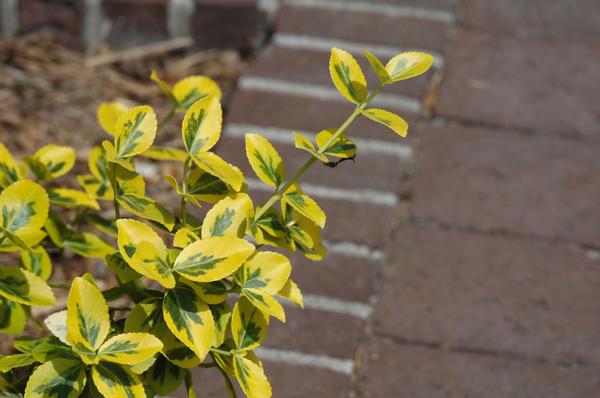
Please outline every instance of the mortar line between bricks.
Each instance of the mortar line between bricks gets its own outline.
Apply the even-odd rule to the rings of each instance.
[[[332,242],[324,240],[323,243],[327,248],[329,253],[341,255],[350,257],[366,259],[375,262],[379,262],[386,259],[386,254],[379,250],[370,248],[366,245],[356,243],[348,241],[342,241]]]
[[[247,132],[259,132],[264,136],[271,141],[291,145],[296,145],[292,131],[297,131],[313,141],[316,139],[316,134],[309,132],[292,129],[287,129],[269,126],[262,126],[246,124],[228,123],[223,131],[228,137],[243,138]],[[380,155],[386,155],[395,156],[404,161],[411,161],[413,152],[411,146],[406,144],[399,144],[395,142],[366,138],[362,138],[352,137],[353,140],[362,152],[379,154]]]
[[[312,196],[328,199],[342,200],[350,202],[362,203],[366,203],[390,207],[395,207],[398,203],[398,199],[395,193],[371,190],[367,189],[355,190],[328,187],[319,185],[315,185],[308,183],[303,183],[302,187],[305,192]],[[246,178],[246,182],[249,188],[262,191],[273,192],[273,187],[269,186],[254,178]]]
[[[478,128],[498,132],[513,134],[528,137],[537,137],[561,139],[567,141],[578,143],[582,143],[591,144],[596,146],[600,146],[600,140],[592,138],[585,137],[575,133],[565,132],[556,132],[540,131],[530,128],[514,126],[505,126],[494,123],[482,121],[472,120],[451,116],[436,116],[429,121],[433,127],[459,127]]]
[[[600,252],[600,245],[596,245],[574,240],[570,240],[558,237],[550,237],[532,233],[522,233],[502,228],[480,228],[464,224],[444,222],[432,219],[418,218],[411,217],[406,223],[397,226],[393,229],[392,234],[396,234],[400,230],[405,227],[410,226],[427,229],[435,229],[447,231],[453,231],[483,235],[504,237],[512,239],[518,239],[529,240],[548,243],[555,243],[576,246],[583,250]]]
[[[456,345],[454,346],[442,343],[426,341],[395,336],[384,333],[382,334],[376,334],[377,337],[388,339],[400,345],[413,346],[453,353],[505,358],[527,363],[536,364],[544,364],[569,369],[579,368],[600,369],[600,365],[579,361],[570,361],[553,359],[539,356],[532,356],[512,351],[472,347]]]
[[[326,52],[330,52],[332,47],[342,48],[347,51],[355,55],[362,55],[363,50],[367,49],[376,56],[390,58],[404,51],[412,50],[413,51],[422,51],[431,53],[435,58],[433,67],[437,69],[443,67],[444,59],[441,54],[431,50],[416,48],[406,48],[396,47],[371,43],[362,43],[332,38],[328,38],[305,35],[282,33],[277,33],[273,36],[272,41],[275,45],[291,49],[300,49]]]
[[[385,271],[388,265],[384,263],[382,267],[378,267],[373,283],[372,292],[370,303],[372,310],[370,316],[365,320],[363,330],[359,339],[355,352],[355,367],[348,390],[348,394],[349,398],[363,397],[364,393],[361,389],[361,380],[360,380],[365,351],[367,344],[373,337],[373,327],[377,313],[377,309],[379,305],[382,283],[384,279]],[[418,150],[424,132],[432,117],[432,112],[437,94],[445,73],[445,63],[441,63],[439,68],[435,70],[429,82],[423,101],[423,108],[415,124],[415,129],[417,133],[416,138],[413,144],[413,151]],[[444,46],[445,54],[450,45],[454,32],[460,19],[456,18],[453,25],[449,26],[446,33],[446,42]],[[393,239],[396,230],[401,226],[409,222],[411,218],[408,218],[391,230],[390,235]],[[414,179],[414,175],[410,174],[407,176],[408,184]]]
[[[255,351],[259,357],[263,360],[282,363],[320,368],[325,369],[348,376],[352,374],[354,366],[353,361],[349,359],[344,359],[336,358],[325,355],[313,354],[296,351],[272,348],[262,346],[256,349]]]
[[[238,87],[243,90],[245,89],[286,95],[301,96],[316,99],[346,103],[348,102],[340,95],[338,91],[327,86],[305,83],[259,77],[260,76],[242,76],[238,82]],[[373,105],[388,107],[395,107],[407,111],[417,113],[421,111],[421,102],[415,98],[392,94],[379,94],[373,101]]]
[[[379,14],[390,17],[423,19],[444,22],[450,24],[455,23],[456,17],[452,12],[409,6],[386,4],[376,4],[369,2],[362,1],[320,0],[285,0],[284,4],[298,7],[315,8],[323,10],[366,13]]]
[[[368,318],[372,311],[370,304],[353,301],[343,300],[331,297],[311,294],[304,294],[304,304],[306,308],[349,315],[363,320]]]

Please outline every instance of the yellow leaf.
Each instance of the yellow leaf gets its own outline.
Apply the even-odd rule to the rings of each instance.
[[[405,52],[394,57],[386,64],[385,68],[390,77],[392,82],[396,82],[398,81],[412,78],[427,72],[434,62],[434,57],[430,54],[419,52]]]
[[[4,266],[3,264],[0,268],[0,295],[19,303],[27,305],[34,305],[45,306],[54,305],[56,301],[53,292],[44,280],[32,273],[15,266]]]
[[[120,365],[108,362],[102,362],[92,367],[91,375],[95,386],[104,397],[117,398],[147,398],[144,388],[138,375]]]
[[[69,172],[75,164],[75,152],[73,148],[65,146],[58,146],[53,144],[49,144],[39,149],[33,156],[33,158],[42,163],[50,174],[52,178],[56,178]]]
[[[326,221],[326,215],[314,200],[308,196],[301,193],[293,192],[284,194],[282,198],[282,202],[287,204],[306,217],[316,223],[319,227],[324,228]]]
[[[100,210],[99,204],[85,192],[77,190],[65,188],[52,188],[48,192],[50,203],[70,208],[83,207],[87,207],[96,210]]]
[[[224,343],[228,336],[229,332],[229,327],[231,319],[232,312],[231,308],[227,302],[223,300],[223,302],[210,306],[212,314],[215,321],[215,326],[212,339],[212,347],[220,347]]]
[[[17,367],[27,366],[35,362],[35,359],[31,355],[31,353],[27,353],[23,354],[17,354],[4,356],[0,358],[0,372],[5,373]]]
[[[175,97],[171,89],[167,83],[159,78],[155,70],[152,70],[150,78],[155,82],[156,82],[161,89],[165,94],[171,101],[175,106],[180,106],[179,102]]]
[[[135,172],[135,167],[132,161],[132,156],[127,158],[122,158],[118,156],[117,150],[113,144],[110,141],[106,140],[102,142],[102,147],[106,156],[106,160],[110,163],[115,163],[119,165],[123,168],[131,172]]]
[[[221,90],[215,81],[205,76],[191,76],[178,81],[173,88],[173,94],[183,109],[187,109],[199,100],[208,97],[214,97],[220,100],[221,98]]]
[[[181,280],[173,289],[168,290],[164,297],[162,306],[163,316],[168,327],[175,336],[198,356],[202,360],[207,356],[210,347],[214,328],[214,321],[209,307],[203,302],[199,298],[194,286]]]
[[[147,106],[137,106],[128,111],[120,116],[117,121],[115,127],[115,143],[116,157],[119,159],[124,159],[141,153],[150,148],[154,140],[157,129],[157,122],[156,115],[151,107]]]
[[[195,155],[208,151],[215,145],[220,137],[222,122],[222,111],[219,99],[215,97],[209,96],[195,102],[187,111],[184,117],[182,125],[182,133],[183,141],[188,152]]]
[[[76,277],[73,282],[69,294],[67,302],[67,339],[72,347],[86,364],[94,364],[99,362],[95,352],[101,345],[108,335],[110,328],[110,323],[108,310],[108,306],[100,290],[93,284],[80,277]]]
[[[390,77],[385,67],[379,59],[369,51],[365,49],[363,52],[368,61],[372,68],[380,79],[381,83],[386,84],[391,81]]]
[[[39,244],[47,235],[43,230],[37,230],[31,233],[19,236],[19,239],[23,242],[30,248]],[[0,252],[8,252],[17,251],[23,249],[23,248],[6,238],[0,245]]]
[[[263,182],[268,185],[275,186],[279,186],[285,178],[285,169],[284,164],[280,156],[268,140],[260,135],[249,133],[245,135],[245,149],[248,160],[257,177]]]
[[[308,151],[312,155],[323,162],[329,162],[328,158],[324,155],[319,153],[315,148],[312,142],[307,138],[301,134],[297,132],[293,132],[295,140],[295,147],[301,149]]]
[[[142,362],[153,356],[163,348],[162,342],[150,333],[124,333],[115,336],[107,340],[98,350],[98,355],[101,360],[127,365]]]
[[[332,48],[329,65],[329,69],[332,80],[335,86],[342,95],[351,102],[356,103],[361,103],[366,99],[367,89],[367,83],[363,73],[358,63],[350,53],[346,51],[336,48]]]
[[[167,230],[171,231],[176,223],[172,213],[159,203],[149,197],[133,194],[122,194],[117,196],[118,203],[131,213],[139,217],[157,222],[163,225]]]
[[[225,198],[215,204],[211,210],[209,210],[203,221],[201,233],[203,238],[215,236],[230,236],[243,237],[249,220],[252,216],[253,210],[253,205],[249,196],[244,193],[238,193]]]
[[[21,261],[24,268],[38,276],[43,280],[47,280],[50,276],[52,272],[52,264],[48,253],[44,247],[40,245],[41,246],[34,247],[32,252],[24,250],[21,251]]]
[[[129,263],[133,257],[139,244],[144,241],[148,242],[157,249],[161,257],[166,258],[167,254],[167,248],[161,237],[149,226],[139,221],[131,219],[120,219],[116,221],[118,232],[118,237],[117,239],[119,250],[124,259]]]
[[[219,304],[225,301],[228,294],[228,290],[226,285],[221,281],[212,281],[214,282],[196,283],[193,284],[198,288],[196,290],[202,300],[208,304]]]
[[[401,117],[391,112],[384,110],[371,108],[373,109],[363,110],[362,114],[368,118],[376,122],[384,125],[388,127],[401,136],[406,137],[408,133],[408,125],[406,121]]]
[[[26,386],[24,398],[46,398],[50,397],[75,398],[79,397],[83,390],[86,384],[86,377],[85,368],[81,362],[67,359],[56,358],[37,367],[30,376]]]
[[[187,182],[187,193],[200,200],[211,203],[215,203],[230,194],[234,192],[227,184],[217,177],[199,168],[195,168],[189,175]]]
[[[291,263],[284,255],[274,252],[262,251],[256,253],[245,265],[245,271],[247,274],[242,285],[244,289],[258,289],[271,295],[277,294],[284,286],[289,278],[291,271]]]
[[[163,286],[168,289],[175,286],[175,279],[172,273],[166,257],[162,252],[162,248],[156,248],[151,242],[143,241],[137,245],[135,253],[129,263],[129,264],[134,270],[143,275],[158,282]]]
[[[23,332],[26,323],[27,315],[22,305],[11,300],[0,297],[0,333],[9,334],[19,334]]]
[[[175,161],[183,163],[186,159],[188,155],[187,155],[186,151],[176,148],[160,146],[154,145],[140,155],[155,160]]]
[[[233,361],[235,375],[243,391],[248,398],[270,398],[272,393],[270,384],[264,373],[263,369],[260,366],[249,359],[236,355]]]
[[[183,248],[196,241],[200,239],[198,235],[191,230],[187,228],[181,228],[174,234],[173,247]]]
[[[284,298],[292,302],[297,305],[301,308],[304,308],[303,296],[299,288],[295,282],[290,278],[289,278],[285,285],[281,289],[278,293],[279,296]]]
[[[112,102],[108,103],[101,103],[97,111],[97,119],[100,125],[105,132],[114,137],[115,126],[118,119],[121,115],[128,111],[128,107],[118,102]]]
[[[42,228],[48,216],[49,202],[48,195],[42,186],[29,180],[22,180],[14,183],[0,193],[0,223],[2,229],[14,234],[19,237],[29,235]]]
[[[63,241],[64,246],[70,249],[81,256],[92,258],[103,258],[114,251],[113,247],[96,235],[85,231],[84,233],[71,235]]]
[[[0,142],[0,188],[5,188],[15,182],[22,178],[22,174],[18,165],[6,147]]]
[[[244,178],[242,173],[239,168],[228,163],[218,156],[211,152],[201,152],[196,155],[191,156],[193,160],[199,168],[216,177],[232,187],[236,192],[240,191],[244,182]]]
[[[231,330],[236,346],[239,350],[252,350],[256,348],[261,344],[265,337],[268,329],[269,322],[269,318],[253,305],[245,297],[241,297],[234,307],[231,320]]]
[[[69,343],[67,339],[67,311],[63,310],[50,315],[44,319],[44,323],[50,332],[62,342],[68,345]]]
[[[184,248],[175,261],[173,270],[193,281],[203,282],[207,282],[219,280],[234,273],[249,256],[254,252],[256,247],[243,239],[231,236],[221,236],[208,238],[197,241]]]
[[[336,131],[336,129],[327,129],[329,130],[324,130],[318,133],[316,137],[316,141],[319,148],[323,153],[340,158],[351,158],[356,156],[356,146],[353,141],[348,138],[345,134],[342,134],[330,143],[329,143]]]

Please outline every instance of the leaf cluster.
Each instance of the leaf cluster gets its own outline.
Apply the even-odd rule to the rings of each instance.
[[[344,131],[360,115],[385,125],[403,137],[409,128],[403,118],[383,109],[366,107],[385,85],[423,74],[434,62],[430,55],[415,52],[399,54],[384,65],[368,51],[366,57],[381,81],[369,94],[364,74],[350,53],[333,48],[329,67],[334,85],[357,108],[340,127],[322,130],[311,139],[295,131],[295,146],[310,154],[304,166],[289,176],[283,159],[266,137],[251,132],[244,136],[247,159],[258,179],[274,190],[268,202],[256,205],[250,197],[242,171],[213,152],[222,132],[221,92],[217,84],[206,76],[190,76],[171,87],[155,74],[151,76],[171,102],[172,110],[160,123],[152,107],[143,105],[130,108],[118,102],[102,103],[97,112],[98,123],[111,139],[92,149],[88,157],[88,173],[76,176],[80,189],[66,188],[60,180],[75,166],[75,149],[51,144],[19,161],[0,143],[0,251],[19,253],[19,264],[0,265],[0,333],[22,334],[33,306],[53,306],[57,302],[53,288],[67,288],[66,309],[50,314],[43,323],[49,335],[39,338],[21,336],[14,339],[15,354],[0,357],[0,392],[25,397],[149,397],[171,393],[183,382],[194,397],[190,368],[217,367],[224,377],[230,396],[236,396],[231,379],[236,379],[245,395],[252,398],[271,397],[271,388],[255,350],[264,342],[271,317],[285,323],[284,301],[303,307],[303,294],[291,278],[292,266],[285,252],[299,252],[315,262],[327,256],[320,236],[327,217],[315,200],[301,190],[298,180],[313,163],[331,164],[331,159],[354,159],[358,148]],[[147,195],[145,182],[135,166],[139,157],[181,165],[182,175],[165,177],[182,204],[176,212]],[[75,278],[68,287],[48,282],[67,250],[80,256],[99,259],[115,276],[117,284],[107,289],[89,273]],[[183,113],[181,148],[155,145],[156,133],[178,113]],[[210,206],[202,220],[194,208]]]

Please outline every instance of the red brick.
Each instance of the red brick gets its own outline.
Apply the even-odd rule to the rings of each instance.
[[[317,132],[321,130],[338,126],[349,116],[354,108],[352,104],[343,102],[321,100],[299,96],[274,94],[248,90],[239,90],[232,100],[226,122],[233,123],[241,123],[262,126],[284,128],[294,130]],[[371,121],[363,117],[359,117],[350,127],[347,131],[349,136],[371,138],[398,142],[400,138],[386,127]],[[418,115],[403,110],[393,109],[404,117],[411,126],[415,126]],[[409,133],[409,137],[414,138],[417,129],[412,128]]]
[[[412,211],[415,217],[440,221],[447,223],[472,226],[488,230],[505,230],[596,244],[600,235],[600,225],[597,221],[600,214],[598,203],[600,199],[600,160],[597,147],[574,141],[536,135],[529,136],[464,127],[433,127],[428,129],[422,148],[420,175],[415,181],[413,206]]]
[[[251,49],[256,46],[259,32],[260,16],[257,0],[196,0],[196,7],[191,20],[192,36],[195,41],[195,45],[200,48],[226,48]]]
[[[261,55],[253,64],[247,74],[273,79],[316,84],[332,87],[331,79],[328,68],[330,52],[295,49],[277,46],[271,46],[262,51]],[[429,71],[427,75],[405,81],[401,84],[390,85],[385,87],[385,92],[395,94],[421,98],[425,95],[430,76],[433,72]],[[359,62],[367,78],[370,87],[375,87],[379,81],[363,54],[355,57]],[[382,56],[382,62],[387,62]]]
[[[310,261],[300,254],[294,254],[290,259],[293,266],[292,277],[304,294],[313,294],[345,300],[368,303],[373,291],[380,263],[365,259],[335,254],[329,254],[326,258],[319,262]]]
[[[167,27],[167,9],[169,0],[103,0],[103,11],[105,15],[111,22],[111,28],[108,36],[107,41],[113,48],[120,49],[153,42],[168,39],[169,35]]]
[[[384,339],[375,339],[367,345],[360,387],[363,397],[376,398],[466,398],[484,397],[505,398],[556,397],[567,398],[595,397],[600,389],[600,376],[596,369],[561,368],[545,364],[535,364],[514,360],[504,357],[497,357],[450,352],[419,347],[399,345]]]
[[[327,355],[339,358],[353,358],[363,326],[363,321],[358,318],[348,315],[311,309],[300,309],[290,306],[285,308],[286,314],[286,323],[284,324],[275,319],[271,319],[265,345],[272,348],[286,349],[314,354]]]
[[[441,86],[437,113],[442,116],[503,126],[535,130],[545,134],[556,133],[592,137],[597,139],[600,128],[597,107],[600,95],[593,82],[600,81],[600,68],[589,67],[600,62],[600,52],[584,45],[521,40],[463,31],[457,35],[453,51],[447,58],[447,73]]]
[[[362,153],[359,146],[356,161],[346,161],[333,168],[325,166],[321,163],[317,163],[302,177],[302,181],[309,183],[335,188],[356,189],[369,189],[383,191],[394,191],[399,185],[406,167],[406,162],[395,156],[378,155],[371,153]],[[245,175],[256,177],[247,160],[243,138],[229,138],[223,137],[220,141],[217,151],[222,157],[241,168]],[[289,144],[273,143],[278,152],[285,161],[287,175],[291,176],[310,156],[307,151],[300,150]],[[255,132],[261,134],[260,130]],[[337,159],[332,157],[332,161]]]
[[[322,233],[323,238],[330,241],[349,241],[364,244],[374,249],[382,249],[388,241],[390,232],[401,221],[399,210],[391,207],[366,203],[359,203],[334,199],[328,199],[312,196],[317,202],[327,215],[327,223]],[[264,203],[270,196],[268,192],[253,190],[249,191],[255,203]]]
[[[425,49],[433,51],[442,51],[448,26],[446,23],[429,20],[405,18],[399,19],[398,17],[379,14],[354,12],[342,12],[317,8],[285,6],[281,9],[276,30],[280,33],[295,34],[365,43],[370,43],[410,49]]]
[[[597,314],[600,307],[598,261],[591,260],[585,251],[575,247],[549,242],[407,227],[400,230],[391,246],[390,257],[395,262],[384,280],[374,330],[378,334],[457,347],[515,353],[529,357],[571,362],[600,363],[600,349],[597,344],[600,321]]]
[[[465,23],[467,27],[484,31],[527,38],[535,38],[568,41],[587,41],[591,43],[597,43],[600,36],[600,3],[596,0],[561,1],[531,0],[524,1],[520,0],[491,1],[487,0],[467,0],[465,6]]]
[[[273,397],[282,398],[293,398],[314,397],[343,398],[350,382],[349,377],[327,370],[310,367],[263,361],[265,372],[272,386]],[[228,396],[221,374],[215,369],[208,369],[196,368],[192,370],[197,394],[201,397],[212,398],[222,398]],[[177,393],[169,395],[179,397],[187,397],[187,393],[181,387]],[[236,380],[232,380],[240,398],[244,396]]]

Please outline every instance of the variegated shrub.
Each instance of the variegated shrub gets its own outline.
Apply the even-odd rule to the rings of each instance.
[[[160,121],[151,107],[144,105],[129,108],[117,102],[101,104],[97,115],[101,128],[113,138],[92,149],[88,158],[89,174],[76,176],[82,189],[60,188],[60,178],[70,171],[76,161],[74,149],[50,144],[19,161],[0,143],[0,251],[20,253],[20,264],[0,265],[0,332],[21,335],[27,324],[48,329],[45,338],[18,336],[14,341],[14,353],[0,358],[0,388],[2,396],[51,397],[103,396],[113,398],[165,395],[184,384],[190,396],[195,396],[190,369],[216,367],[223,376],[227,392],[235,397],[234,378],[246,396],[254,398],[271,397],[271,388],[255,350],[264,341],[271,318],[286,322],[282,299],[303,307],[302,293],[291,277],[292,266],[284,253],[298,251],[312,260],[320,260],[327,254],[320,235],[327,218],[315,200],[304,193],[297,181],[315,163],[331,165],[355,156],[358,149],[344,131],[360,115],[385,125],[404,138],[409,127],[399,115],[368,106],[384,86],[425,73],[434,61],[430,55],[413,52],[399,54],[384,66],[372,53],[364,53],[380,80],[371,92],[356,60],[346,51],[333,48],[329,68],[334,85],[347,100],[355,104],[354,112],[337,128],[322,130],[313,140],[294,132],[295,146],[307,152],[307,163],[291,174],[273,146],[263,136],[249,132],[245,140],[247,158],[258,179],[273,189],[271,198],[258,206],[249,196],[242,171],[213,152],[222,132],[221,89],[208,77],[194,76],[181,80],[172,88],[153,73],[152,77],[172,103],[172,111]],[[165,177],[181,201],[176,214],[147,195],[144,178],[135,171],[137,156],[181,164],[181,178]],[[99,259],[116,275],[117,285],[104,290],[89,272],[68,284],[47,282],[64,251]],[[179,112],[183,114],[181,149],[153,145],[157,134]],[[42,325],[32,316],[31,307],[56,305],[54,289],[65,289],[66,310],[50,313]],[[194,216],[193,206],[209,206],[203,221]]]

